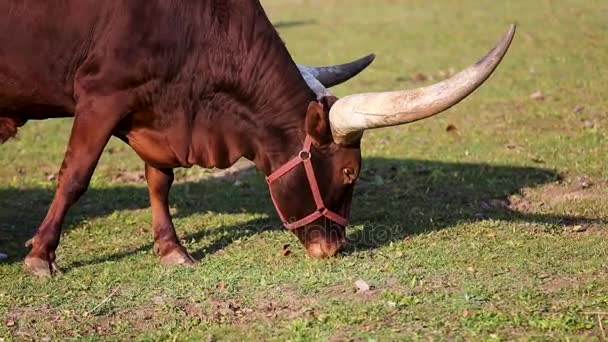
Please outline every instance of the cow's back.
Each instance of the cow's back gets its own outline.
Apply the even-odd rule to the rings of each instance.
[[[13,135],[17,127],[30,120],[74,115],[76,102],[82,93],[106,95],[127,90],[141,98],[132,102],[151,106],[150,110],[173,122],[176,117],[165,117],[164,113],[180,107],[207,119],[209,126],[217,127],[217,109],[221,104],[210,103],[208,99],[218,99],[217,92],[229,92],[231,96],[248,105],[251,112],[270,113],[284,112],[276,106],[293,101],[295,94],[308,98],[308,93],[296,67],[258,1],[254,0],[200,0],[182,1],[160,0],[64,0],[50,1],[28,0],[0,0],[0,13],[6,13],[0,19],[0,142]],[[223,116],[222,122],[229,127],[231,121]],[[190,123],[193,118],[183,118]]]
[[[30,118],[39,118],[70,115],[73,108],[73,86],[74,73],[86,54],[91,41],[91,36],[100,16],[107,12],[103,1],[86,0],[68,1],[8,0],[0,1],[0,40],[0,109],[5,116],[30,116]]]

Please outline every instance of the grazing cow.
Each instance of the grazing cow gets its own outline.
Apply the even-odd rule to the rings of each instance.
[[[512,26],[496,47],[477,63],[451,78],[431,86],[409,91],[356,94],[338,100],[326,89],[354,76],[371,62],[371,56],[341,66],[318,68],[295,64],[258,0],[220,0],[178,1],[156,0],[67,0],[58,2],[33,0],[0,0],[0,89],[0,142],[7,141],[26,121],[60,117],[73,117],[73,124],[56,191],[48,212],[33,238],[26,245],[32,248],[25,260],[25,269],[33,274],[49,276],[56,272],[55,251],[59,243],[62,223],[68,210],[86,190],[101,153],[111,136],[116,136],[132,147],[145,163],[145,172],[151,203],[155,248],[163,264],[190,264],[195,262],[178,240],[168,208],[168,194],[174,178],[172,168],[193,166],[226,168],[242,157],[249,159],[265,174],[272,200],[282,221],[302,242],[311,257],[332,257],[343,245],[353,189],[361,166],[360,142],[364,130],[402,124],[426,118],[448,109],[471,93],[487,79],[500,62],[511,42],[515,30]]]

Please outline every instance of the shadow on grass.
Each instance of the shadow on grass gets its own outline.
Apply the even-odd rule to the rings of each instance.
[[[555,224],[567,224],[576,221],[594,221],[586,218],[522,213],[502,208],[489,208],[487,202],[493,199],[504,199],[526,187],[534,187],[555,181],[560,177],[556,172],[540,168],[454,163],[432,161],[367,158],[354,197],[352,223],[360,227],[349,234],[350,246],[346,253],[356,250],[374,249],[407,236],[451,227],[460,223],[486,219]],[[236,186],[226,180],[218,179],[179,183],[174,186],[171,193],[171,206],[177,209],[176,217],[187,217],[199,213],[255,213],[268,215],[271,219],[254,220],[241,225],[221,227],[212,231],[204,230],[182,237],[186,240],[201,239],[211,233],[222,237],[203,250],[193,251],[195,257],[200,258],[207,254],[216,252],[236,240],[268,230],[278,229],[279,223],[262,179],[245,170],[240,179],[245,186]],[[0,252],[9,254],[8,262],[19,262],[26,253],[23,243],[30,238],[43,218],[52,197],[52,190],[40,188],[0,188]],[[145,184],[127,185],[122,184],[104,188],[91,188],[71,211],[64,226],[64,231],[71,229],[81,221],[111,215],[114,211],[146,209],[149,205]],[[67,268],[118,259],[152,248],[152,241],[140,248],[76,263]]]
[[[273,26],[277,29],[289,28],[301,26],[305,26],[315,24],[317,23],[317,21],[313,19],[307,19],[309,20],[304,20],[284,21],[279,21],[273,24]]]

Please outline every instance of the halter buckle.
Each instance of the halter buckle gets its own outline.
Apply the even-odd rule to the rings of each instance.
[[[304,160],[308,160],[311,159],[311,153],[309,151],[303,150],[299,152],[299,158],[304,161]]]

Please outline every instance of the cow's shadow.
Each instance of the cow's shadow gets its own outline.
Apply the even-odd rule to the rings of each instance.
[[[279,30],[301,26],[306,26],[310,25],[317,24],[317,21],[313,19],[309,19],[305,20],[283,21],[279,21],[273,24],[274,27]]]
[[[354,195],[352,223],[357,227],[348,234],[350,243],[346,253],[364,249],[374,249],[410,235],[447,228],[465,222],[489,218],[540,223],[568,224],[574,221],[592,220],[582,217],[575,218],[552,215],[522,213],[501,207],[501,200],[525,188],[538,186],[558,180],[559,176],[555,171],[541,168],[458,163],[405,159],[365,158],[362,175]],[[194,182],[184,182],[174,185],[171,194],[171,206],[177,209],[176,217],[189,217],[197,213],[257,213],[269,219],[258,219],[238,225],[215,228],[213,234],[221,237],[202,250],[192,251],[195,257],[201,258],[222,248],[239,239],[267,230],[281,230],[261,175],[246,169],[241,175],[232,175],[226,179],[218,178]],[[53,192],[44,188],[0,188],[0,252],[10,255],[6,262],[19,262],[26,253],[23,243],[30,238],[45,214]],[[92,187],[71,211],[64,226],[64,232],[76,226],[84,220],[111,215],[117,211],[144,209],[149,206],[145,185],[123,185],[100,188]],[[151,248],[152,242],[114,254],[86,259],[71,265],[63,265],[69,268],[118,259]],[[200,240],[211,233],[202,226],[199,231],[183,238],[187,240]],[[233,184],[236,177],[241,185]]]

